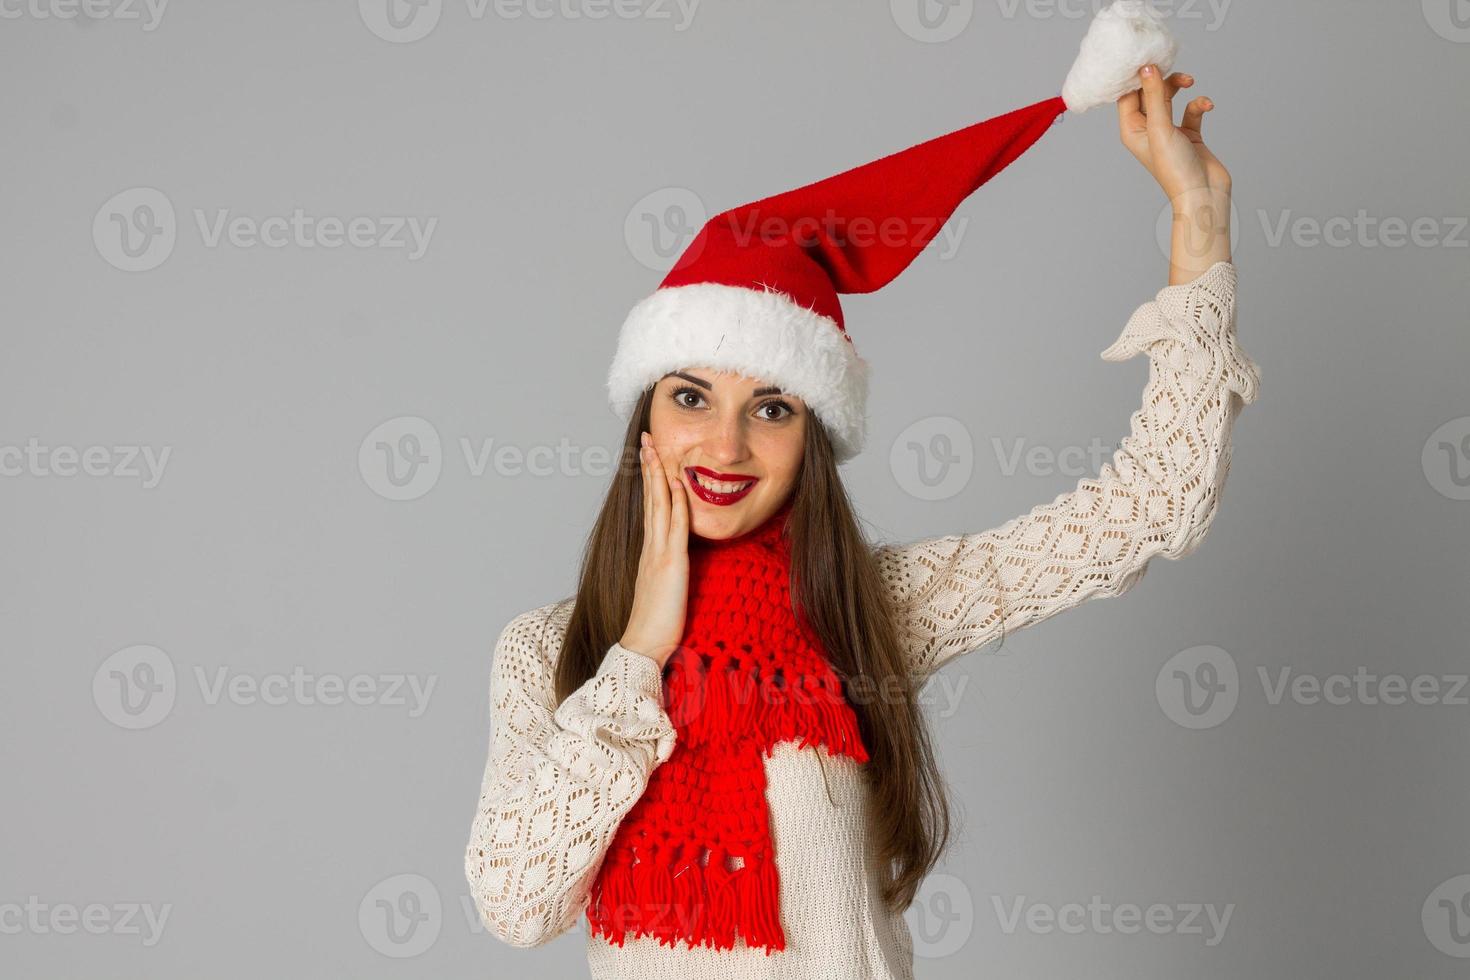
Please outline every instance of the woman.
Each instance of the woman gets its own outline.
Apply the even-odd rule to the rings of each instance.
[[[576,596],[517,615],[498,638],[492,670],[493,740],[465,864],[473,895],[491,933],[516,947],[544,944],[587,916],[591,974],[605,978],[912,977],[912,944],[902,914],[949,841],[949,812],[916,695],[928,674],[952,658],[1097,596],[1120,595],[1138,581],[1152,557],[1179,558],[1196,548],[1212,521],[1229,466],[1231,425],[1241,402],[1254,401],[1260,373],[1234,342],[1234,269],[1229,252],[1230,176],[1200,138],[1207,99],[1192,100],[1175,127],[1170,99],[1195,80],[1148,65],[1117,103],[1122,140],[1176,206],[1169,285],[1137,310],[1104,359],[1149,355],[1150,377],[1130,434],[1098,476],[994,530],[872,548],[862,538],[835,467],[860,443],[827,386],[787,384],[704,361],[683,363],[638,392],[624,446],[639,456],[641,472],[619,471],[591,535]],[[1026,147],[1004,146],[980,183]],[[849,171],[872,187],[875,172]]]

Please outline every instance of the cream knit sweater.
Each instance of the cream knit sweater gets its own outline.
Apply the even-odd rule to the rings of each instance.
[[[780,907],[788,949],[770,953],[741,944],[730,950],[663,946],[651,937],[629,937],[621,948],[587,931],[584,911],[589,889],[616,828],[675,745],[676,733],[663,707],[658,663],[614,643],[596,674],[559,706],[553,702],[553,670],[572,606],[569,599],[516,615],[498,637],[490,672],[491,733],[488,762],[465,856],[466,874],[481,916],[492,934],[515,947],[544,944],[581,922],[593,980],[911,980],[913,952],[906,920],[881,905],[879,872],[867,843],[868,805],[860,763],[782,742],[765,762],[772,838],[780,871]],[[913,672],[921,679],[955,657],[1095,597],[1120,595],[1139,581],[1155,555],[1177,560],[1197,548],[1213,521],[1229,468],[1231,427],[1240,404],[1256,400],[1260,371],[1235,343],[1235,265],[1221,261],[1190,283],[1166,287],[1134,313],[1102,358],[1118,362],[1144,352],[1151,363],[1142,403],[1111,461],[1071,490],[992,530],[876,546],[875,554],[899,617]]]

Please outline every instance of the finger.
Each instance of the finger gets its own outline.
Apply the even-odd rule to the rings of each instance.
[[[1146,131],[1146,117],[1142,110],[1142,90],[1134,90],[1121,96],[1117,101],[1119,114],[1120,134],[1126,143],[1130,134]],[[1165,79],[1169,99],[1180,89],[1192,86],[1196,82],[1193,75],[1183,72],[1174,72]]]
[[[1206,97],[1202,96],[1190,101],[1186,106],[1180,128],[1191,131],[1197,135],[1201,135],[1202,120],[1204,113],[1213,109],[1214,105],[1212,101]]]
[[[1156,65],[1150,65],[1140,70],[1143,95],[1143,107],[1146,118],[1147,129],[1151,137],[1164,138],[1173,127],[1172,107],[1168,91],[1160,76]]]
[[[687,540],[690,521],[688,491],[681,473],[677,473],[670,481],[671,485],[672,504],[669,531],[669,546],[682,552],[687,550]]]
[[[1141,94],[1138,89],[1122,95],[1117,101],[1120,130],[1120,135],[1126,140],[1131,133],[1144,131],[1146,127],[1146,120],[1142,111]]]
[[[670,497],[670,511],[669,515],[671,523],[674,516],[675,499],[681,491],[686,489],[684,474],[682,468],[675,457],[665,451],[660,452],[660,464],[664,472],[669,489]]]
[[[660,549],[666,544],[670,490],[657,445],[650,445],[650,484],[649,491],[653,498],[653,534],[655,547]]]
[[[639,458],[641,479],[640,486],[643,508],[643,548],[644,554],[648,551],[652,525],[652,494],[650,490],[650,473],[649,450],[647,446],[647,433],[640,433]]]

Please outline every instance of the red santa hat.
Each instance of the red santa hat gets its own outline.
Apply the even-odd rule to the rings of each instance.
[[[700,366],[762,379],[803,400],[829,430],[839,463],[858,455],[865,443],[869,369],[847,332],[838,294],[875,292],[896,278],[927,246],[962,201],[1027,150],[1068,110],[1080,113],[1140,88],[1137,71],[1151,62],[1167,74],[1177,54],[1177,44],[1146,0],[1118,0],[1095,17],[1060,94],[796,189],[722,212],[707,221],[654,293],[637,303],[623,323],[607,381],[610,405],[626,421],[644,390],[673,370]]]

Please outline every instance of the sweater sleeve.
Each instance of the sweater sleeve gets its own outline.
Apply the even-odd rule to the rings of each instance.
[[[466,876],[480,916],[492,934],[513,947],[540,946],[568,930],[585,910],[587,897],[617,826],[643,793],[653,769],[671,756],[677,736],[663,705],[660,667],[655,660],[614,643],[595,675],[558,706],[553,706],[555,652],[565,627],[547,629],[550,606],[518,615],[505,627],[496,644],[490,679],[491,731],[488,760],[465,857]]]
[[[922,678],[955,657],[1098,596],[1118,596],[1140,581],[1154,555],[1176,560],[1197,549],[1214,519],[1230,465],[1232,424],[1241,406],[1257,399],[1260,369],[1237,345],[1235,331],[1236,267],[1221,261],[1190,282],[1166,287],[1134,312],[1117,340],[1100,354],[1104,360],[1122,361],[1142,352],[1150,361],[1141,407],[1131,416],[1131,430],[1096,476],[1082,478],[1075,488],[991,530],[879,546],[874,550],[914,674]]]

